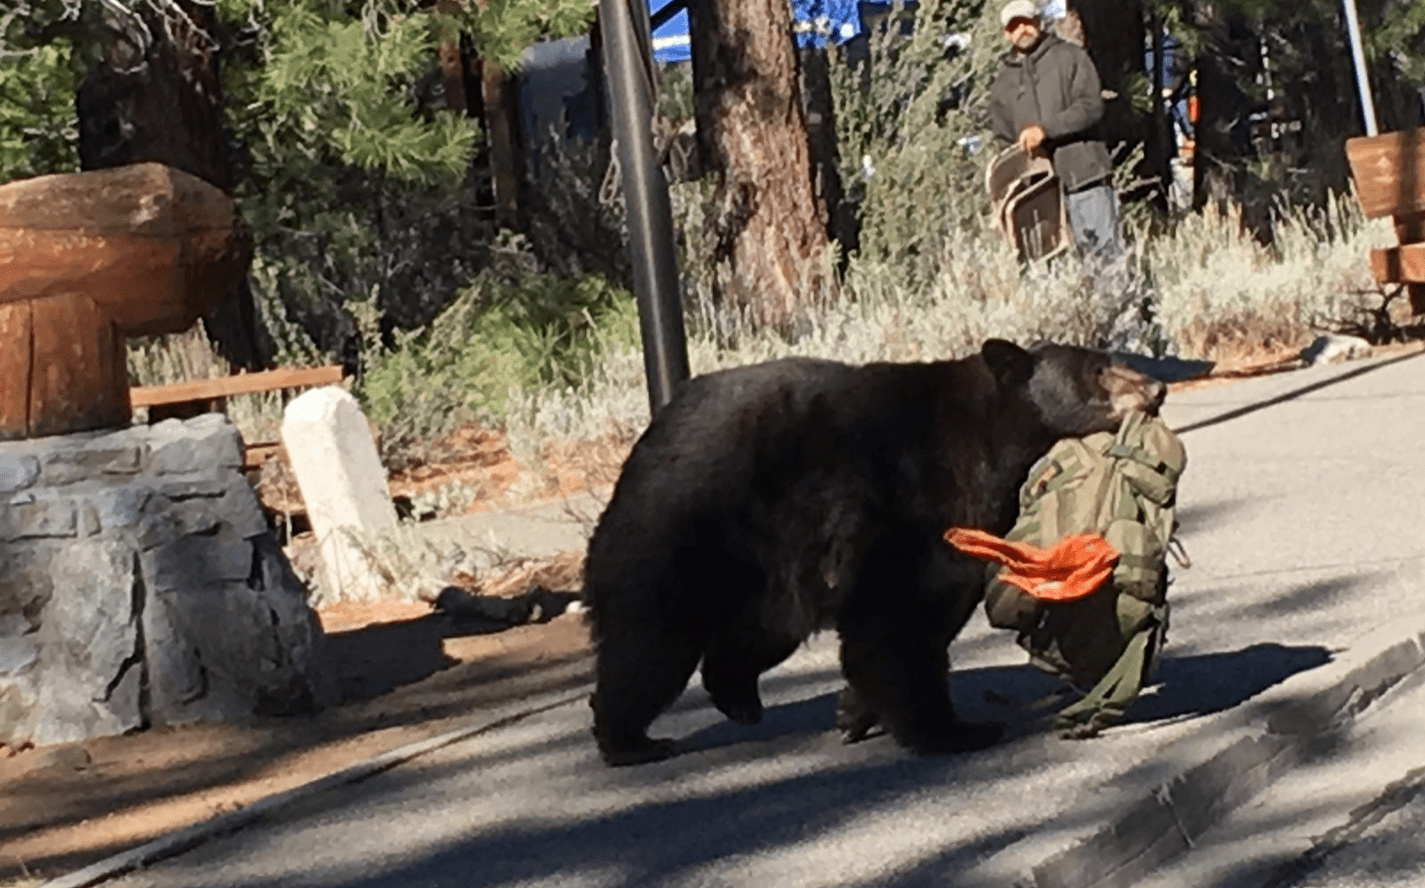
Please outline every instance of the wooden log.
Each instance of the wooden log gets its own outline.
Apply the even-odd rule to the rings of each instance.
[[[1367,217],[1405,216],[1425,211],[1425,127],[1370,137],[1356,137],[1346,141],[1346,152],[1362,210]]]
[[[243,466],[244,470],[259,469],[268,458],[285,458],[285,451],[281,442],[260,442],[245,445],[244,452]]]
[[[133,336],[182,331],[214,306],[232,284],[246,273],[252,241],[229,196],[199,178],[159,164],[145,163],[109,169],[20,180],[0,186],[0,264],[7,272],[0,280],[0,303],[82,292],[101,305],[125,333]]]
[[[285,369],[239,374],[231,376],[161,386],[135,387],[131,390],[131,401],[134,408],[212,400],[243,394],[258,393],[288,388],[309,387],[341,383],[344,369],[338,364],[323,367],[304,369]]]
[[[29,301],[0,305],[0,440],[22,439],[28,436],[29,402],[33,344],[32,339],[32,310]]]
[[[131,419],[124,338],[107,313],[90,298],[80,293],[32,300],[33,344],[29,415],[29,437],[63,434],[84,430],[127,425]]]
[[[1370,250],[1369,256],[1371,270],[1375,279],[1381,283],[1425,283],[1425,243]]]

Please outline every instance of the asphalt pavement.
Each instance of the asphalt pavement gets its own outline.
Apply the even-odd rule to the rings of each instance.
[[[831,727],[838,678],[835,637],[824,633],[763,679],[766,718],[752,729],[724,721],[695,682],[653,731],[680,739],[685,752],[663,763],[608,770],[597,761],[582,695],[529,702],[530,715],[511,712],[457,739],[292,797],[237,830],[238,820],[191,837],[198,847],[175,856],[132,854],[147,866],[111,882],[123,886],[827,886],[1137,886],[1191,861],[1264,798],[1313,770],[1329,777],[1336,766],[1363,791],[1411,780],[1425,713],[1412,704],[1425,655],[1425,476],[1418,454],[1425,432],[1425,358],[1356,361],[1173,394],[1163,412],[1186,442],[1190,462],[1180,488],[1181,537],[1194,564],[1174,574],[1172,623],[1158,677],[1123,724],[1090,741],[1061,741],[1050,729],[1042,700],[1056,685],[1027,665],[1011,637],[976,617],[951,649],[957,706],[968,717],[1008,720],[1008,740],[979,754],[916,759],[884,736],[844,747]],[[1409,798],[1367,827],[1385,833],[1420,813]],[[51,882],[51,886],[92,884],[116,866]],[[1311,853],[1300,835],[1272,863]],[[1359,739],[1371,719],[1396,726]],[[1287,884],[1331,873],[1324,863]],[[1336,863],[1356,844],[1333,845]]]

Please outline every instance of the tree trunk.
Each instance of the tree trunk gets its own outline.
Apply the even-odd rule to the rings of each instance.
[[[827,297],[835,283],[825,272],[828,241],[816,197],[795,53],[791,36],[790,7],[786,0],[690,0],[690,11],[696,121],[703,166],[720,175],[716,200],[709,210],[709,227],[718,237],[717,258],[727,262],[726,274],[719,274],[720,295],[730,304],[746,311],[755,325],[789,332],[800,310]]]
[[[1109,145],[1119,142],[1137,143],[1147,135],[1147,123],[1133,108],[1129,94],[1131,76],[1143,72],[1145,35],[1142,7],[1140,0],[1070,0],[1069,9],[1080,19],[1084,46],[1093,60],[1104,89],[1117,94],[1105,103],[1105,117],[1100,126]]]
[[[97,37],[95,59],[76,96],[79,125],[80,169],[92,170],[145,161],[161,162],[197,176],[231,194],[234,178],[222,113],[222,98],[217,65],[212,6],[193,0],[169,0],[162,13],[145,3],[131,3],[132,16],[92,7],[92,31]],[[204,320],[207,334],[219,353],[233,365],[258,370],[271,360],[271,345],[261,322],[245,275]]]

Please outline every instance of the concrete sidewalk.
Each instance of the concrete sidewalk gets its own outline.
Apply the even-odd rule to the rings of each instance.
[[[1425,476],[1417,456],[1425,430],[1425,360],[1409,356],[1335,365],[1173,394],[1163,414],[1184,436],[1190,461],[1180,492],[1181,536],[1195,565],[1174,575],[1173,620],[1159,678],[1124,724],[1087,743],[1058,740],[1031,704],[1047,687],[1009,638],[977,617],[953,646],[956,702],[968,717],[1007,719],[1011,736],[996,749],[947,759],[914,759],[885,739],[841,747],[829,725],[838,676],[835,639],[824,634],[764,679],[767,719],[753,730],[728,724],[694,686],[654,730],[683,739],[686,752],[666,762],[612,772],[595,761],[582,694],[543,704],[355,785],[315,788],[261,823],[165,862],[137,855],[148,867],[134,885],[659,885],[1132,886],[1192,845],[1212,824],[1284,774],[1323,739],[1349,729],[1352,720],[1425,663]],[[555,506],[535,514],[573,539],[588,523]]]

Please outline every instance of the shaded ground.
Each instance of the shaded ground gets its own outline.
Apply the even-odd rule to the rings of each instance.
[[[344,703],[311,717],[254,719],[241,723],[154,729],[130,735],[27,750],[0,760],[0,887],[32,886],[163,834],[319,778],[374,755],[457,728],[480,712],[526,697],[577,686],[590,675],[588,640],[582,617],[572,614],[489,633],[486,625],[434,613],[427,603],[343,605],[320,613],[330,641],[327,654],[342,683]]]

